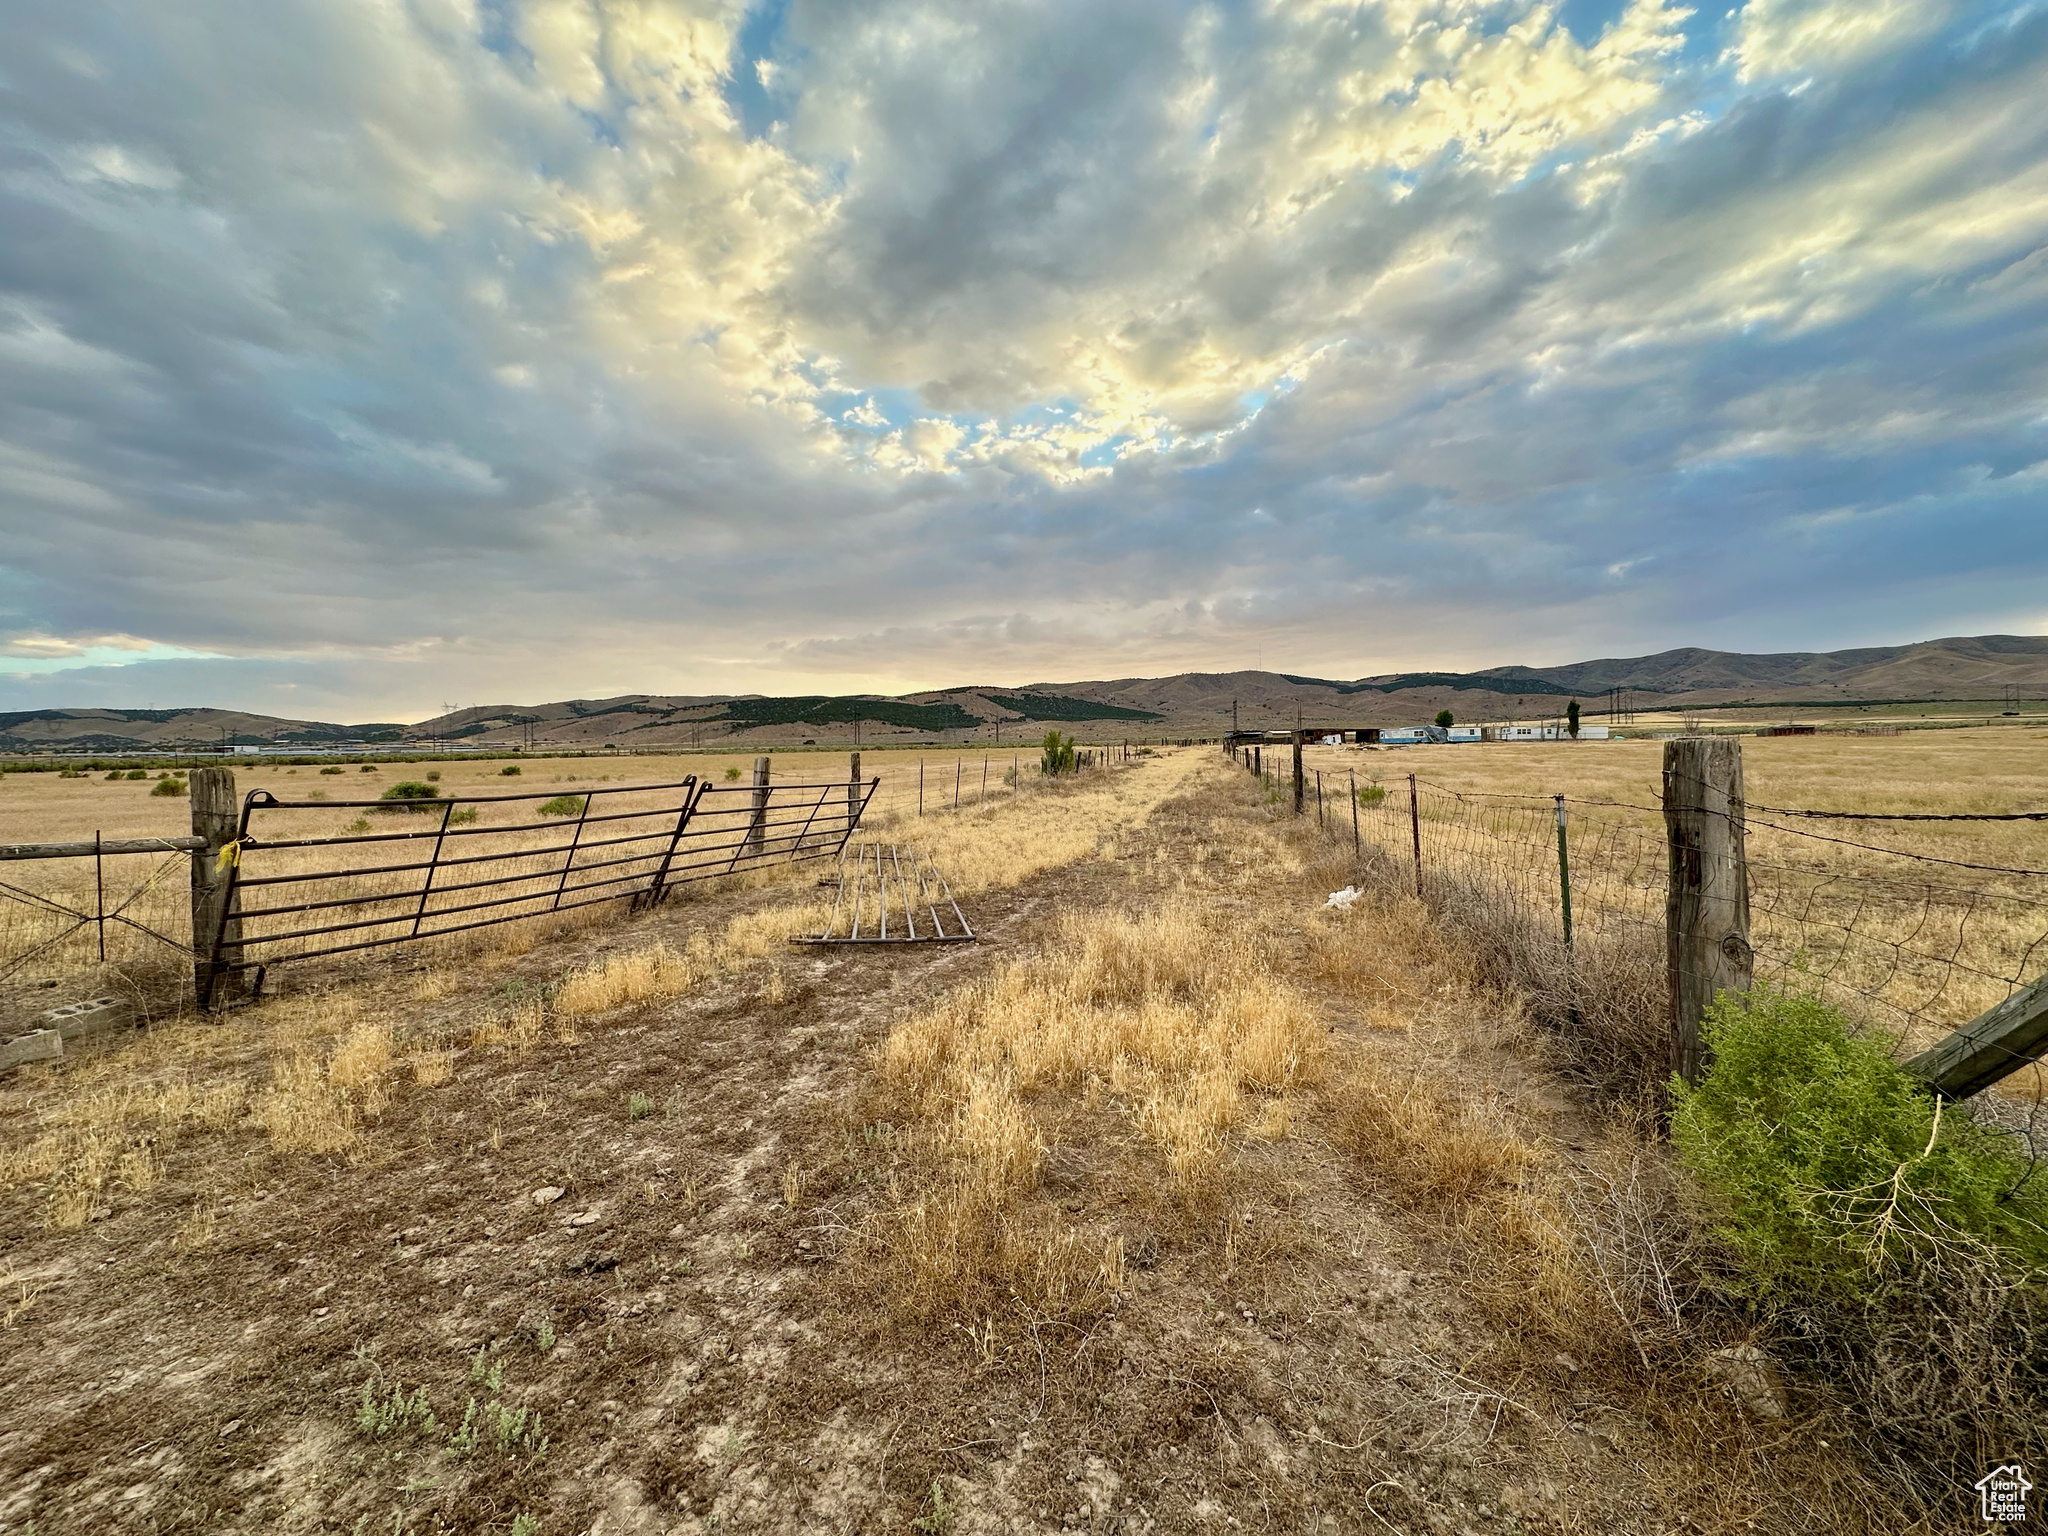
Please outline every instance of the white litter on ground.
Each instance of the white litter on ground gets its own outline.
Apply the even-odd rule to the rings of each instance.
[[[1329,894],[1324,907],[1347,911],[1362,893],[1355,888],[1348,886],[1342,890]]]

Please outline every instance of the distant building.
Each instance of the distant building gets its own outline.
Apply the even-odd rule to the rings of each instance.
[[[1571,740],[1569,729],[1563,723],[1553,721],[1530,724],[1511,724],[1487,728],[1495,733],[1492,739],[1514,742]],[[1609,740],[1610,731],[1608,726],[1582,723],[1577,740]]]

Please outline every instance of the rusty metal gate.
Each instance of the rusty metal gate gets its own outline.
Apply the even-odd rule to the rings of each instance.
[[[232,864],[229,892],[213,934],[194,938],[210,945],[209,1004],[223,974],[253,972],[257,992],[268,966],[452,934],[623,899],[636,911],[659,904],[678,886],[783,862],[838,856],[864,813],[880,779],[821,784],[715,784],[693,777],[658,785],[579,785],[576,789],[443,797],[425,785],[423,797],[368,800],[284,799],[262,789],[243,799],[236,839],[221,855]]]

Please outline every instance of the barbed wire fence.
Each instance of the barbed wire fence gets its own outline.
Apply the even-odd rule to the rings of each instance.
[[[1555,1045],[1561,1067],[1612,1100],[1653,1112],[1672,1070],[1667,912],[1672,856],[1661,804],[1571,794],[1460,789],[1414,775],[1379,781],[1323,771],[1307,810],[1324,837],[1354,845],[1368,880],[1384,890],[1416,895],[1462,941],[1485,979],[1519,990]],[[2048,961],[2048,871],[1990,857],[1960,858],[1883,845],[1869,829],[1898,825],[2048,822],[2048,813],[1839,812],[1750,804],[1743,808],[1749,938],[1756,980],[1835,1007],[1904,1063],[2037,980]],[[1978,1117],[2016,1133],[2036,1159],[2048,1154],[2048,1074],[2035,1057],[2014,1054],[2004,1080],[1972,1101]]]

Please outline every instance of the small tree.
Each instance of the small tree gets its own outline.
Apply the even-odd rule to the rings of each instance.
[[[1568,735],[1573,739],[1577,739],[1580,733],[1580,719],[1581,709],[1578,701],[1574,698],[1569,701],[1566,713],[1566,719]]]
[[[1043,773],[1048,776],[1074,772],[1077,767],[1077,757],[1074,740],[1071,736],[1063,736],[1057,729],[1049,730],[1041,746],[1041,768]]]
[[[1447,708],[1439,711],[1435,717],[1435,723],[1437,727],[1447,730],[1451,728],[1454,723],[1454,716],[1452,711]]]

